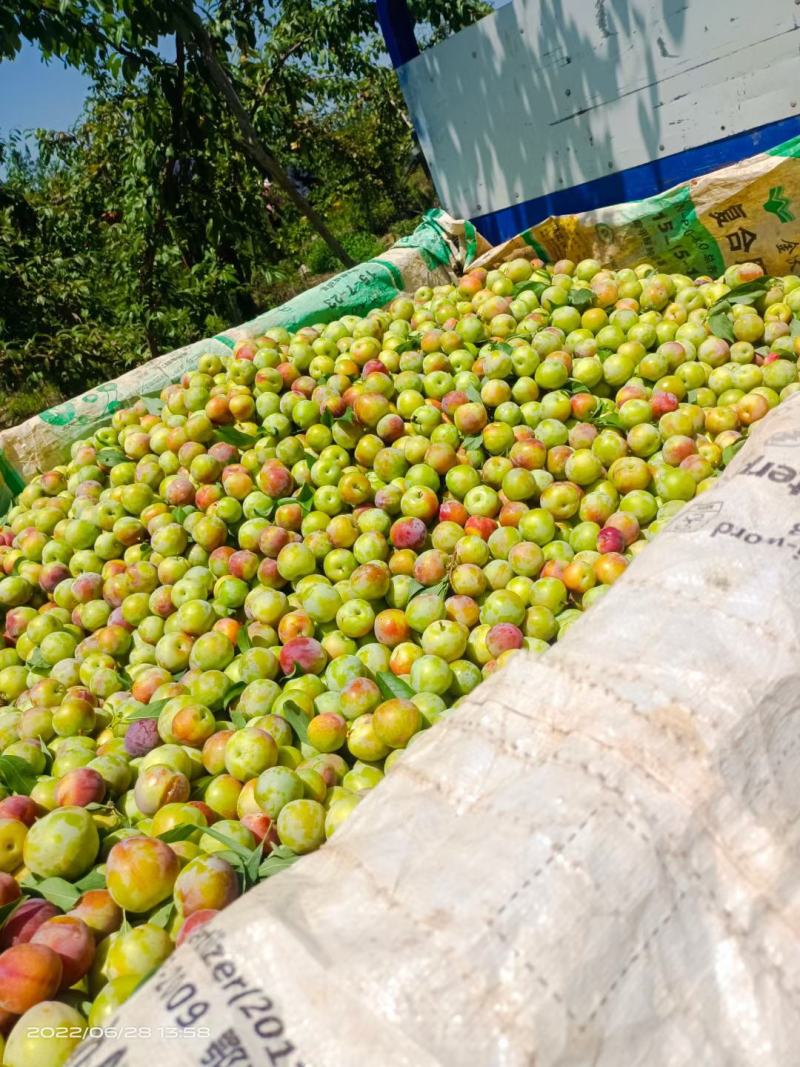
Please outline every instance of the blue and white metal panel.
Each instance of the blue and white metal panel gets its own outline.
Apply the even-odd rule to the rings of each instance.
[[[378,0],[380,21],[443,207],[455,215],[473,219],[489,240],[500,241],[546,217],[649,196],[688,178],[764,150],[800,133],[800,4],[792,0],[601,0],[517,0],[423,53],[418,52],[405,0]]]

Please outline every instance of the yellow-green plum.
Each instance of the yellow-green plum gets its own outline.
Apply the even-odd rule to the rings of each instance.
[[[24,863],[33,874],[41,878],[58,877],[73,881],[85,874],[96,860],[100,846],[98,830],[90,813],[81,807],[68,807],[54,810],[41,818],[28,831],[23,850]]]
[[[170,896],[180,868],[178,857],[168,845],[158,839],[141,836],[125,838],[113,846],[106,862],[106,874],[108,891],[116,904],[125,911],[141,914],[155,907]]]

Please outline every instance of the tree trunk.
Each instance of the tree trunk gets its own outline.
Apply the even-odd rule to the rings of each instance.
[[[304,215],[342,263],[346,266],[353,266],[354,262],[343,247],[308,201],[295,187],[279,162],[261,142],[250,118],[238,95],[231,79],[218,60],[212,39],[199,19],[187,19],[187,35],[194,45],[200,56],[210,79],[222,94],[231,112],[243,133],[246,147],[251,158],[262,171],[283,190],[300,212]]]

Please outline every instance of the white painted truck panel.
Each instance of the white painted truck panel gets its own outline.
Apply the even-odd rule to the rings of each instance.
[[[800,114],[800,8],[795,0],[649,0],[513,0],[508,5],[400,67],[398,72],[443,205],[456,216],[476,217],[713,142],[753,128]]]

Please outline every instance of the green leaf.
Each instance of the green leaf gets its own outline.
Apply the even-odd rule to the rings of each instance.
[[[722,452],[722,458],[723,466],[727,466],[744,445],[747,439],[742,437],[724,448]]]
[[[394,350],[397,354],[402,354],[405,352],[415,350],[418,346],[422,335],[415,333],[410,333],[405,341],[398,345]]]
[[[376,681],[381,692],[385,699],[401,698],[402,699],[409,699],[414,696],[414,692],[408,684],[391,672],[387,671],[379,671],[376,676]]]
[[[174,901],[170,900],[147,918],[148,924],[165,929],[169,927],[174,917],[176,910]]]
[[[174,508],[172,511],[172,516],[174,521],[179,524],[182,525],[187,517],[198,510],[198,509],[191,505],[185,505]]]
[[[308,718],[299,706],[292,700],[286,700],[280,710],[280,715],[289,723],[301,742],[306,743],[308,739],[307,730]]]
[[[158,719],[164,708],[171,698],[166,698],[161,700],[152,702],[147,705],[143,705],[140,710],[134,711],[124,717],[123,722],[132,722],[144,719]]]
[[[65,912],[71,910],[75,905],[81,894],[74,885],[62,878],[56,877],[47,878],[39,881],[31,877],[22,880],[21,885],[36,895],[44,898]]]
[[[102,468],[110,469],[114,466],[120,463],[127,462],[128,458],[125,453],[118,449],[109,447],[100,450],[97,454],[97,463]]]
[[[14,755],[1,755],[0,760],[0,781],[13,793],[18,794],[29,795],[37,780],[37,774],[26,760]]]
[[[728,313],[732,307],[727,300],[722,300],[717,302],[709,311],[707,318],[707,324],[713,335],[725,340],[729,343],[733,343],[735,339],[731,320]]]
[[[233,710],[229,712],[229,718],[234,727],[238,730],[244,729],[247,725],[247,721],[243,713],[242,713],[237,710]]]
[[[286,846],[279,846],[274,848],[268,858],[261,863],[258,869],[258,876],[262,879],[268,878],[293,865],[293,864],[301,857]]]
[[[462,441],[463,447],[468,450],[472,450],[481,449],[483,446],[483,438],[481,434],[476,435],[469,435],[464,437]]]
[[[233,445],[239,448],[247,449],[253,447],[257,442],[257,438],[233,427],[227,426],[216,427],[215,434],[215,438],[220,441]]]
[[[736,287],[731,290],[712,305],[709,309],[707,317],[707,324],[714,335],[731,343],[736,342],[729,313],[733,304],[751,305],[766,294],[776,280],[769,276],[764,276]]]
[[[306,672],[299,663],[300,662],[295,661],[290,671],[284,674],[284,680],[287,681],[297,677],[305,676]]]
[[[244,856],[240,855],[228,848],[222,849],[213,854],[229,863],[235,870],[246,885],[246,860]]]
[[[449,578],[445,578],[438,583],[428,588],[429,592],[443,599],[446,597],[450,587]]]
[[[199,831],[206,832],[203,828],[193,824],[188,823],[186,824],[180,824],[158,835],[158,839],[168,844],[183,841],[189,839]]]
[[[263,853],[261,843],[259,843],[251,852],[248,859],[245,861],[244,870],[247,885],[251,886],[257,883],[259,875],[259,870],[263,857]]]
[[[16,910],[27,898],[23,894],[14,900],[0,906],[0,929]]]
[[[163,401],[157,396],[142,396],[140,399],[149,414],[160,415],[165,406]]]
[[[97,868],[95,868],[74,884],[81,894],[91,890],[106,888],[106,880],[104,874]]]
[[[585,384],[573,378],[568,378],[565,384],[559,389],[571,396],[572,395],[586,393],[590,393],[591,391]]]
[[[499,341],[501,342],[492,342],[488,347],[502,352],[507,355],[513,355],[513,347],[505,342]]]
[[[25,664],[28,670],[39,675],[46,676],[50,673],[52,666],[44,658],[40,650],[37,646],[33,651],[30,658]]]
[[[241,682],[234,683],[225,694],[223,701],[223,708],[226,709],[239,697],[246,687],[247,683],[239,681]]]
[[[427,591],[428,587],[412,578],[409,587],[409,593],[407,603],[412,600],[421,593]]]
[[[568,297],[568,305],[582,312],[592,306],[594,302],[594,294],[591,289],[579,288],[574,288],[569,290]]]
[[[190,799],[203,799],[204,791],[216,776],[214,775],[204,775],[191,781],[191,790]]]
[[[748,282],[744,283],[730,290],[717,304],[721,303],[723,300],[731,304],[739,304],[752,305],[761,297],[765,295],[774,284],[776,279],[770,276],[763,276]]]
[[[355,421],[355,417],[352,408],[347,407],[342,415],[337,417],[335,420],[336,423],[351,423]]]
[[[483,404],[483,401],[480,393],[478,389],[471,385],[464,391],[471,402]]]
[[[530,291],[534,292],[538,299],[550,284],[549,282],[540,281],[532,278],[526,281],[515,284],[512,291],[512,297],[515,298],[525,291]]]
[[[790,337],[796,337],[800,336],[800,318],[793,317],[790,323]]]
[[[611,428],[625,433],[627,429],[620,416],[613,412],[605,412],[596,417],[591,420],[595,426],[601,429]]]
[[[207,834],[226,845],[228,850],[236,856],[245,861],[249,859],[251,850],[241,844],[218,830],[213,826],[202,828],[203,835]]]
[[[119,931],[121,934],[129,933],[132,928],[131,924],[128,919],[126,911],[123,908],[123,916]]]
[[[241,653],[245,653],[251,649],[252,645],[246,626],[241,626],[238,632],[236,643],[238,648]]]
[[[300,488],[296,495],[280,498],[274,503],[274,509],[285,504],[299,504],[304,515],[308,514],[313,508],[314,490],[309,483],[304,483]]]

